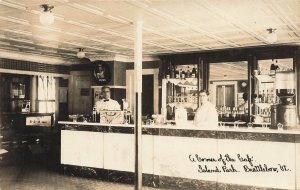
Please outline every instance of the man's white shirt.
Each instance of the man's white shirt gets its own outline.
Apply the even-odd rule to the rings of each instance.
[[[216,110],[214,105],[209,102],[206,102],[206,103],[200,106],[197,110],[195,114],[194,123],[197,127],[209,127],[207,128],[214,127],[218,127],[218,114]]]
[[[101,111],[110,110],[121,110],[120,105],[118,102],[112,99],[106,99],[108,100],[102,99],[98,101],[95,104],[97,112]]]

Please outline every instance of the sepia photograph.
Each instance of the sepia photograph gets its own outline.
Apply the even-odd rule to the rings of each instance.
[[[0,0],[0,190],[221,190],[300,190],[300,0],[294,0],[4,0]]]

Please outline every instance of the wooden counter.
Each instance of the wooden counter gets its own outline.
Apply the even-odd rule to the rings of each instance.
[[[174,189],[252,189],[300,189],[300,131],[287,131],[224,127],[212,129],[197,129],[191,125],[183,128],[179,126],[143,126],[142,146],[143,176],[143,184],[162,188],[167,187]],[[81,175],[84,173],[91,177],[105,180],[132,183],[134,168],[134,142],[133,125],[114,125],[91,123],[69,122],[58,122],[61,127],[61,163],[65,165],[66,172],[76,173]]]

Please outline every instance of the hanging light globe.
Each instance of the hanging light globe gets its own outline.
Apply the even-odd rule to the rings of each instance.
[[[268,42],[272,44],[277,42],[278,39],[276,31],[277,29],[274,28],[270,28],[266,30],[268,31],[267,38]]]
[[[54,20],[54,16],[51,11],[51,9],[55,8],[52,6],[46,5],[48,4],[44,4],[40,6],[44,9],[41,13],[40,16],[40,23],[43,25],[48,26],[52,24],[53,24]]]
[[[85,56],[85,51],[84,53],[83,48],[79,48],[79,52],[77,52],[77,57],[80,58],[84,58]]]

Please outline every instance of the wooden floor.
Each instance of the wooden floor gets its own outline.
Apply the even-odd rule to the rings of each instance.
[[[46,154],[42,155],[35,155],[27,151],[21,151],[18,153],[13,154],[8,158],[13,160],[12,162],[8,162],[10,160],[5,160],[8,164],[3,164],[3,160],[0,160],[0,190],[111,190],[133,190],[134,186],[132,185],[117,183],[108,182],[95,179],[84,178],[72,176],[67,175],[62,172],[61,166],[56,158],[57,156],[53,157]],[[158,190],[158,188],[143,187],[143,190]]]
[[[111,190],[133,190],[135,186],[126,184],[114,183],[106,182],[94,179],[82,178],[78,177],[68,176],[56,171],[44,167],[40,165],[29,164],[22,166],[4,166],[0,167],[0,190]],[[158,188],[143,187],[143,189],[148,190],[153,190]]]

